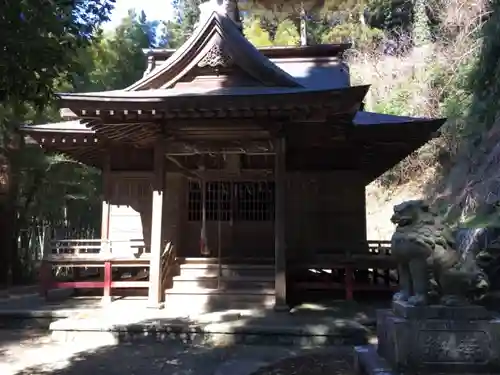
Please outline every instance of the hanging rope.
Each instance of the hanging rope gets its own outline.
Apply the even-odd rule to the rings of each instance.
[[[201,192],[202,204],[202,218],[200,238],[200,251],[203,256],[208,256],[210,253],[207,242],[206,223],[206,182],[203,177],[200,181]]]

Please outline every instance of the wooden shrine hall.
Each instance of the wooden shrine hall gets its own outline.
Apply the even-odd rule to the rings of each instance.
[[[365,186],[436,135],[444,120],[393,116],[362,111],[362,103],[369,86],[351,86],[348,68],[342,57],[349,45],[324,45],[297,47],[255,48],[244,36],[236,17],[221,10],[214,10],[205,14],[191,37],[177,50],[147,50],[148,67],[142,78],[129,87],[114,91],[60,94],[60,102],[66,122],[22,127],[24,131],[48,152],[62,152],[81,162],[101,169],[104,183],[101,239],[54,238],[54,245],[45,250],[42,283],[44,290],[57,287],[84,288],[103,288],[106,299],[114,288],[147,288],[151,306],[186,303],[194,310],[197,303],[219,308],[226,303],[261,303],[281,309],[293,303],[292,294],[302,288],[316,288],[307,274],[312,269],[341,270],[326,274],[328,288],[345,290],[346,298],[352,298],[354,291],[367,289],[356,270],[372,268],[389,269],[387,244],[366,240]],[[100,267],[104,269],[103,281],[54,281],[49,268],[62,265],[77,267]],[[139,267],[149,269],[147,278],[133,281],[114,278],[112,268]]]

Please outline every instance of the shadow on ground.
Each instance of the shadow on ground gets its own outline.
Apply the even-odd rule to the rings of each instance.
[[[264,347],[239,347],[233,346],[221,348],[197,347],[188,347],[177,344],[168,346],[160,345],[140,345],[103,348],[73,356],[65,363],[48,365],[44,367],[27,368],[15,373],[15,375],[81,375],[90,373],[112,375],[132,374],[137,375],[148,374],[155,375],[159,374],[180,375],[241,375],[245,374],[262,375],[338,375],[353,375],[354,371],[352,367],[352,347],[337,347],[325,349],[286,351],[284,349],[274,350]]]
[[[5,352],[4,347],[22,342],[26,345],[39,342],[42,338],[47,336],[49,327],[52,322],[58,319],[66,318],[78,312],[95,310],[99,305],[99,299],[86,300],[80,299],[66,299],[64,294],[59,298],[55,298],[52,302],[47,302],[36,295],[18,296],[0,299],[0,360],[2,357],[2,353]]]
[[[360,329],[360,322],[372,320],[375,309],[382,306],[383,302],[366,305],[349,302],[333,301],[329,303],[304,304],[296,307],[289,313],[277,313],[270,310],[264,310],[251,315],[235,317],[233,313],[218,318],[217,322],[208,314],[204,319],[174,319],[150,317],[120,326],[115,334],[115,343],[98,335],[76,336],[73,341],[53,342],[39,330],[40,337],[33,336],[38,343],[30,344],[30,331],[5,331],[4,339],[0,343],[0,374],[5,375],[85,375],[90,373],[112,375],[116,374],[153,375],[159,374],[182,375],[219,375],[278,374],[282,366],[288,374],[305,374],[306,369],[315,371],[306,374],[340,374],[349,375],[351,370],[350,352],[353,344],[369,338],[370,332],[367,328]],[[317,345],[313,342],[304,342],[296,335],[297,329],[312,332],[320,336],[331,336],[333,341]],[[120,312],[124,315],[132,312],[121,304]],[[282,333],[278,335],[271,333],[278,325]],[[18,353],[14,355],[5,352],[5,347]],[[334,367],[345,370],[338,372],[329,371]],[[323,358],[329,358],[330,365],[325,365]],[[206,341],[207,335],[211,335],[212,340]],[[255,329],[255,333],[248,333],[249,329]],[[210,333],[198,334],[204,330]],[[300,372],[291,370],[300,368]],[[233,333],[227,335],[228,329]],[[90,320],[82,318],[82,322]],[[21,345],[17,344],[22,338]]]

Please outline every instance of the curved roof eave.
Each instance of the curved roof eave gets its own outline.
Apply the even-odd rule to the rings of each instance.
[[[264,86],[301,87],[303,86],[292,76],[278,67],[266,57],[246,39],[237,26],[232,20],[217,13],[213,12],[203,25],[199,26],[188,40],[162,64],[147,75],[128,87],[123,91],[137,91],[145,89],[150,89],[152,84],[162,76],[163,87],[170,87],[190,70],[189,66],[194,60],[204,58],[200,54],[204,52],[207,46],[214,42],[213,31],[215,30],[223,44],[226,52],[230,54],[235,63],[250,75],[262,82]]]
[[[93,134],[96,132],[87,126],[87,121],[83,120],[74,120],[70,121],[65,121],[53,123],[49,123],[34,125],[29,125],[25,124],[20,126],[19,130],[29,133],[35,132],[58,133],[72,133]]]
[[[358,111],[355,116],[353,120],[354,124],[361,127],[366,126],[389,125],[399,125],[417,123],[428,123],[428,124],[440,127],[446,122],[447,118],[430,118],[420,117],[402,116],[372,112],[364,111]]]
[[[306,94],[309,98],[315,98],[323,100],[331,100],[330,96],[347,95],[355,98],[361,102],[368,91],[369,85],[362,85],[331,89],[317,89],[295,88],[271,87],[253,87],[225,88],[214,90],[196,92],[183,90],[179,89],[134,91],[130,92],[120,91],[94,92],[86,93],[63,93],[59,94],[60,101],[66,106],[71,107],[71,103],[81,102],[82,103],[115,103],[143,103],[158,104],[171,102],[177,99],[184,101],[192,99],[199,101],[225,100],[229,97],[238,98],[275,98],[283,101],[285,97],[296,98]]]

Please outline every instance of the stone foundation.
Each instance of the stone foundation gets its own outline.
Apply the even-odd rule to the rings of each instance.
[[[378,347],[376,353],[373,348],[363,347],[357,347],[357,365],[360,372],[370,374],[381,373],[389,373],[387,365],[396,372],[413,373],[430,373],[435,372],[458,373],[475,373],[500,371],[500,319],[492,316],[488,311],[479,306],[453,307],[438,306],[418,307],[410,306],[404,303],[393,303],[393,310],[379,310],[377,318],[377,327]],[[378,367],[379,371],[374,373],[374,366]]]
[[[205,324],[200,324],[170,320],[161,320],[149,322],[118,325],[111,322],[106,323],[98,319],[79,319],[69,318],[52,323],[50,328],[52,339],[59,342],[70,342],[84,340],[94,340],[111,345],[134,343],[169,342],[175,341],[188,345],[205,345],[222,346],[235,344],[276,346],[290,346],[306,348],[313,347],[323,347],[343,345],[361,345],[368,343],[368,330],[361,325],[346,321],[343,327],[327,327],[313,322],[306,326],[298,325],[294,326],[261,325],[253,323],[244,324],[240,321]]]

